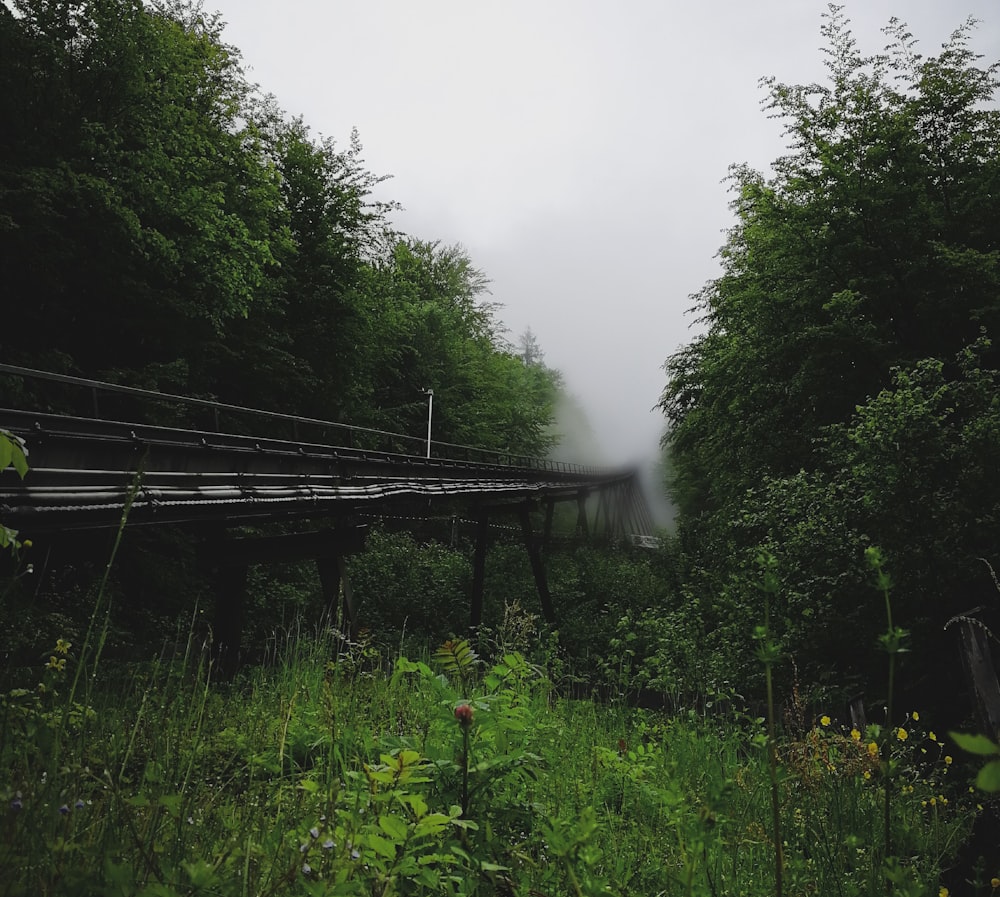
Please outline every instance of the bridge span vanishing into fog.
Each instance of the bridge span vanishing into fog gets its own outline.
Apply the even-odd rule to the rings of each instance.
[[[63,543],[84,531],[171,525],[191,530],[213,568],[217,595],[214,636],[223,653],[235,658],[243,622],[249,565],[315,558],[331,611],[341,604],[346,628],[355,632],[358,619],[344,565],[345,556],[362,549],[369,523],[383,515],[471,520],[476,532],[470,622],[474,628],[481,622],[486,555],[492,524],[516,522],[529,556],[545,619],[556,622],[541,554],[553,534],[556,505],[570,503],[572,527],[563,537],[629,540],[644,546],[655,544],[652,521],[634,469],[615,470],[507,454],[365,428],[0,364],[0,427],[25,443],[30,470],[22,480],[12,468],[0,472],[0,522],[43,546]],[[239,530],[246,527],[278,529],[276,534],[247,536]]]

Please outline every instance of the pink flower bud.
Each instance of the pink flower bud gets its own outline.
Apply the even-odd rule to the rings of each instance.
[[[454,714],[460,725],[464,728],[471,726],[473,718],[473,709],[471,705],[467,704],[460,704],[454,709]]]

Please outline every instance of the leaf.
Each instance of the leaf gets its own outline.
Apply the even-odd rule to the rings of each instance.
[[[191,881],[193,888],[198,889],[207,887],[211,885],[215,878],[215,871],[211,865],[204,860],[200,859],[192,862],[182,861],[182,865]]]
[[[408,827],[405,821],[396,816],[381,816],[378,820],[379,827],[396,842],[401,843],[405,841],[408,833]]]
[[[954,732],[949,732],[949,736],[959,748],[969,753],[981,756],[1000,754],[1000,748],[995,743],[985,736],[980,734],[966,734]]]
[[[451,824],[453,818],[441,813],[431,813],[424,817],[414,828],[414,836],[419,837],[438,834]]]
[[[11,462],[14,468],[22,479],[25,477],[28,471],[28,465],[26,456],[26,452],[21,445],[15,442],[12,447],[12,458]]]
[[[365,837],[365,844],[372,849],[375,853],[380,855],[389,859],[394,859],[396,855],[396,844],[378,835],[372,834]]]
[[[179,818],[184,796],[180,794],[172,794],[170,795],[163,795],[158,798],[157,803],[168,811],[173,818]]]
[[[995,760],[986,764],[979,772],[976,779],[976,786],[983,791],[992,792],[996,792],[1000,791],[1000,760]]]

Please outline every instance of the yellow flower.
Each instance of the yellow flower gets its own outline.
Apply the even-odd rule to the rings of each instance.
[[[947,887],[942,886],[939,890],[939,897],[949,897],[949,891]]]
[[[854,742],[860,742],[861,734],[856,728],[852,728],[851,733],[850,731],[850,736]]]
[[[905,742],[908,737],[908,733],[904,728],[900,727],[897,731],[897,737],[900,742]]]
[[[50,658],[46,668],[59,671],[63,671],[65,668],[66,662],[65,658],[56,658],[53,654]]]
[[[827,727],[831,724],[831,719],[828,715],[824,715],[820,718],[820,722],[822,726]]]
[[[870,771],[866,770],[863,773],[863,777],[866,781],[871,779],[871,775]]]
[[[935,732],[931,731],[928,736],[931,741],[936,742],[937,738]]]
[[[1000,878],[995,877],[991,879],[991,887],[994,889],[1000,888]]]
[[[869,743],[867,748],[869,756],[873,759],[877,759],[879,754],[878,745],[874,741]]]
[[[944,763],[945,761],[946,765],[950,765],[953,763],[953,759],[950,755],[946,755],[944,758]]]
[[[57,639],[56,649],[55,649],[57,653],[64,655],[68,654],[69,651],[72,646],[71,643],[61,638]]]
[[[929,799],[929,803],[932,807],[936,806],[937,800],[934,796]]]
[[[911,713],[911,718],[915,721],[919,721],[919,713],[915,711]]]

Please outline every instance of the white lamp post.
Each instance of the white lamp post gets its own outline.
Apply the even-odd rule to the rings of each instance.
[[[434,393],[433,389],[427,389],[423,391],[428,395],[428,415],[427,428],[426,451],[426,456],[429,460],[431,456],[431,441],[432,425],[433,399]]]

